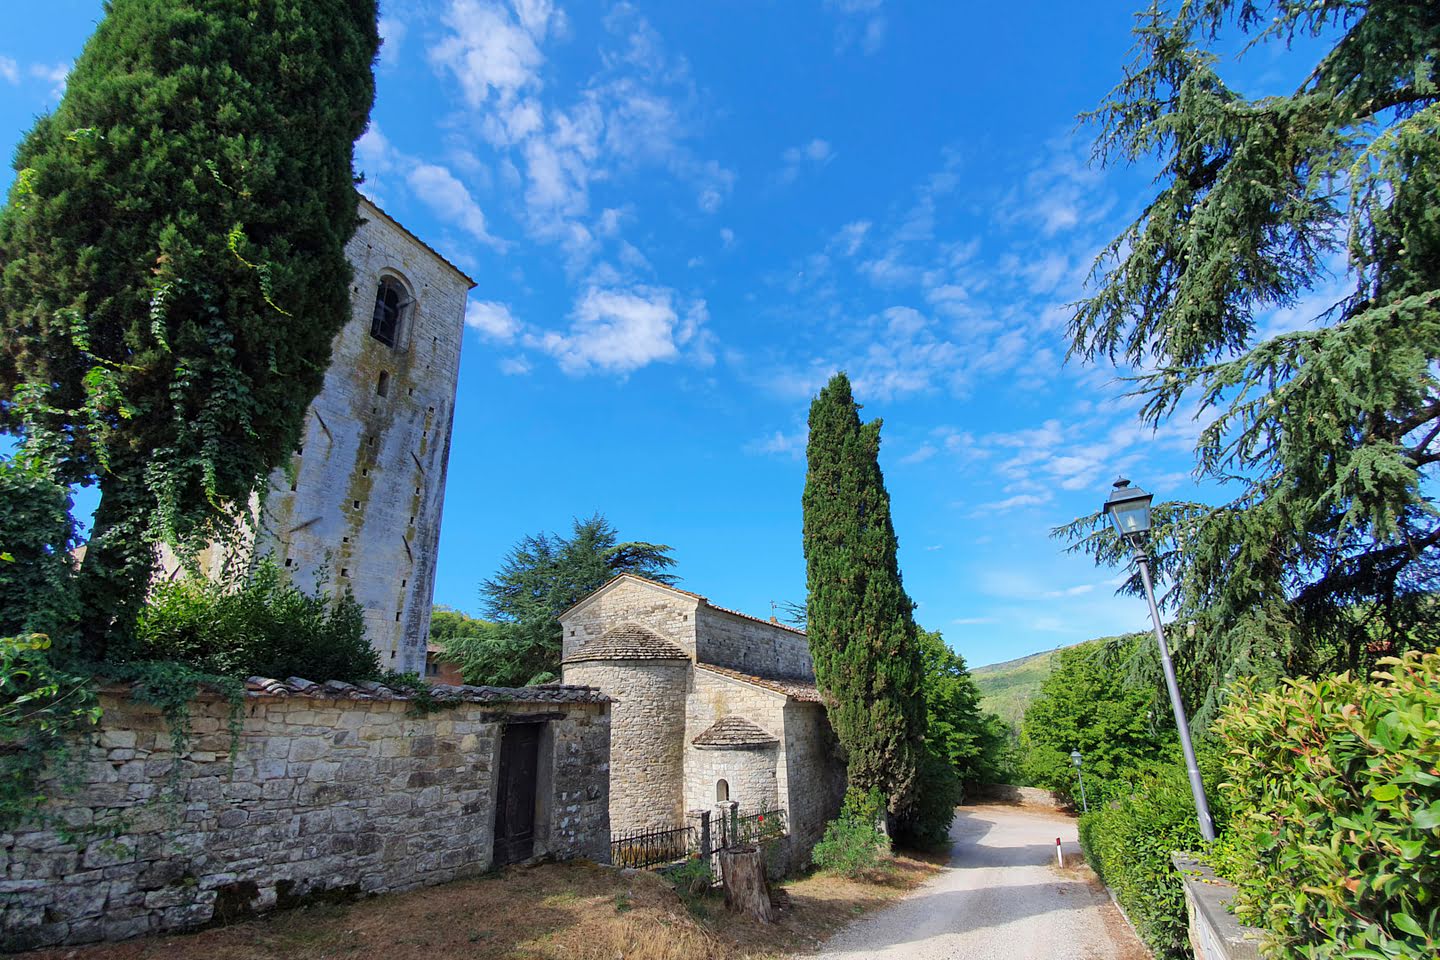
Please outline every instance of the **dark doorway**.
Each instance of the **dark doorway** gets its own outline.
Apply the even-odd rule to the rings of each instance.
[[[538,750],[542,723],[505,725],[501,744],[493,862],[497,866],[526,860],[533,855],[536,788],[538,777]]]

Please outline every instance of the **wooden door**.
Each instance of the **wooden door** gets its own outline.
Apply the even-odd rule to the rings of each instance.
[[[533,855],[536,788],[538,777],[538,752],[541,724],[511,724],[504,727],[501,744],[493,862],[497,866],[526,860]]]

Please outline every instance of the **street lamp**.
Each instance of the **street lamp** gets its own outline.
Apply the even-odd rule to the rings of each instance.
[[[1152,583],[1148,556],[1145,551],[1143,538],[1151,528],[1150,506],[1153,496],[1137,487],[1132,487],[1127,479],[1118,479],[1103,508],[1121,537],[1130,547],[1140,571],[1150,609],[1168,691],[1184,756],[1201,834],[1206,841],[1214,841],[1215,835],[1212,820],[1194,753],[1188,723],[1162,627]]]
[[[1082,799],[1082,806],[1083,812],[1088,813],[1088,802],[1086,799],[1083,777],[1082,766],[1082,755],[1077,749],[1072,751],[1070,757],[1077,771]]]

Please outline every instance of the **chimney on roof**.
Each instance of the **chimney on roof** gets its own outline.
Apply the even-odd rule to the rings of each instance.
[[[770,622],[773,624],[778,625],[778,619],[773,614],[770,618]]]

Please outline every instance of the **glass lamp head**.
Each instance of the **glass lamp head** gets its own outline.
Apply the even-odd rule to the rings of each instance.
[[[1082,756],[1078,749],[1071,752],[1070,757],[1073,763],[1077,768],[1081,766],[1082,762]]]
[[[1104,506],[1104,510],[1121,536],[1126,538],[1148,532],[1151,528],[1151,509],[1152,495],[1137,487],[1130,486],[1130,481],[1122,478],[1116,482]]]

